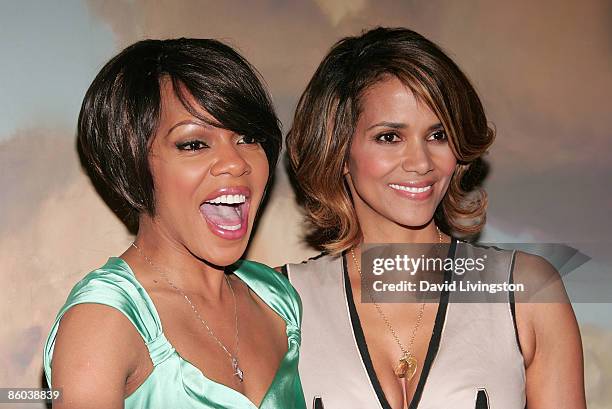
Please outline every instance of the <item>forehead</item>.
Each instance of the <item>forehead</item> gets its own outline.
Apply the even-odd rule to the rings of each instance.
[[[360,99],[360,110],[359,121],[367,121],[365,122],[380,120],[399,122],[412,122],[418,120],[429,122],[437,122],[438,118],[421,97],[415,95],[413,91],[405,84],[395,76],[387,76],[373,84],[364,91]]]

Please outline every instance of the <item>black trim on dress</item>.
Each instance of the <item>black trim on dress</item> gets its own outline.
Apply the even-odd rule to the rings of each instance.
[[[517,323],[516,319],[515,304],[515,296],[514,291],[509,291],[509,301],[512,318],[515,334],[515,336],[518,348],[522,356],[523,353],[520,342],[519,337]],[[516,252],[515,250],[512,255],[509,278],[509,284],[514,284],[513,272],[515,264]]]
[[[488,409],[490,408],[488,394],[485,388],[479,388],[477,391],[475,406],[475,409]]]
[[[392,409],[386,398],[375,372],[355,304],[348,274],[346,255],[346,251],[342,253],[342,261],[344,280],[346,298],[355,339],[369,378],[383,409]],[[438,351],[445,319],[449,298],[449,293],[448,290],[441,292],[434,326],[422,370],[417,387],[408,408],[411,409],[416,409],[421,398],[426,381],[432,364]],[[454,259],[456,250],[457,241],[453,237],[449,249],[448,257]],[[445,271],[444,278],[445,282],[451,282],[452,278],[452,271]]]

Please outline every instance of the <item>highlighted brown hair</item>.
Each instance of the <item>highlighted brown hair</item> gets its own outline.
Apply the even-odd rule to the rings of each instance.
[[[349,190],[344,181],[343,168],[348,158],[351,140],[360,112],[360,100],[366,90],[374,84],[389,76],[395,76],[411,90],[417,99],[426,104],[439,118],[449,138],[451,148],[458,162],[448,189],[434,216],[436,224],[445,232],[463,237],[475,236],[484,226],[487,201],[486,191],[477,186],[470,186],[474,171],[483,163],[480,159],[494,141],[495,132],[488,124],[480,99],[470,82],[460,69],[439,47],[416,32],[403,28],[384,28],[380,27],[355,37],[347,37],[336,43],[322,61],[299,100],[292,127],[287,136],[286,142],[290,165],[312,229],[309,235],[310,243],[333,254],[346,250],[361,241],[361,233]]]

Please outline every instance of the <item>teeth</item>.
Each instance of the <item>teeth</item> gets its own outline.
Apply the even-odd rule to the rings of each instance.
[[[246,195],[236,194],[234,195],[223,195],[219,196],[214,199],[208,201],[205,203],[216,204],[241,204],[245,202],[246,200]]]
[[[223,225],[217,225],[220,227],[225,230],[228,230],[233,231],[237,230],[241,228],[242,224],[238,224],[238,225],[229,226]]]
[[[431,189],[431,185],[424,187],[417,187],[403,186],[395,184],[390,184],[389,186],[394,189],[399,190],[406,191],[412,193],[420,193],[425,192]]]

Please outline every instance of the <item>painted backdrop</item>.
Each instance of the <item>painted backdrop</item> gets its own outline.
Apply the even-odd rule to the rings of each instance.
[[[407,26],[438,42],[462,67],[474,83],[499,134],[488,159],[492,169],[485,185],[490,195],[489,221],[482,239],[486,241],[571,243],[592,258],[591,265],[609,272],[612,262],[609,254],[612,198],[610,94],[612,90],[612,3],[604,0],[568,1],[417,0],[398,2],[383,0],[228,1],[190,0],[119,0],[7,1],[0,2],[0,300],[0,387],[40,387],[42,345],[54,317],[73,284],[88,271],[104,263],[108,256],[119,254],[132,242],[129,233],[99,198],[80,167],[75,148],[75,126],[81,99],[97,71],[118,50],[139,39],[187,36],[219,38],[236,47],[263,73],[286,131],[289,127],[297,98],[325,52],[337,39],[377,25]],[[301,260],[316,253],[301,242],[302,219],[281,163],[272,196],[248,256],[272,265]],[[583,334],[589,407],[595,409],[609,408],[612,403],[611,304],[575,304]]]

